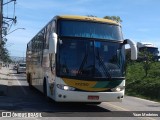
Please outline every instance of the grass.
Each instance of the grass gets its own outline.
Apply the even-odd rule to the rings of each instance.
[[[137,62],[133,62],[135,63],[130,63],[127,65],[126,76],[126,94],[129,95],[143,98],[160,102],[160,62],[156,62],[152,63],[149,70],[148,69],[148,74],[146,77],[145,72],[143,67],[143,63]]]

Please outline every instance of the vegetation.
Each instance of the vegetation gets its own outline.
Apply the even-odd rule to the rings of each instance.
[[[139,61],[134,62],[130,60],[130,49],[126,50],[126,62],[127,60],[126,69],[126,94],[128,95],[140,97],[152,100],[159,101],[160,101],[160,62],[155,62],[154,58],[153,60],[153,55],[148,52],[145,50],[137,55],[140,57]],[[119,23],[123,22],[119,16],[106,16],[103,18],[113,20]]]
[[[113,20],[119,23],[122,22],[121,18],[118,16],[105,16],[104,19],[108,19]]]
[[[150,64],[148,68],[147,69],[147,76],[146,73],[145,69],[144,61],[140,62],[132,62],[128,63],[126,73],[126,94],[128,95],[140,97],[152,100],[159,101],[160,101],[160,62],[150,62]]]
[[[3,39],[0,47],[0,61],[6,62],[10,62],[8,63],[12,62],[10,58],[9,53],[6,47],[5,47],[7,40],[5,39]]]
[[[145,77],[149,76],[148,75],[148,71],[151,69],[151,65],[155,60],[153,54],[151,54],[151,53],[146,50],[148,49],[144,49],[141,53],[140,51],[138,57],[139,55],[139,59],[138,60],[142,62],[143,68],[145,72]]]

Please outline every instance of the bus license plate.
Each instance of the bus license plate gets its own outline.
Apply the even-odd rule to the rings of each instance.
[[[88,100],[99,100],[99,96],[88,96]]]

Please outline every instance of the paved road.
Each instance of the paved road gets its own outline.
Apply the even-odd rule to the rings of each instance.
[[[69,120],[74,119],[73,117],[79,117],[75,119],[82,119],[81,117],[86,120],[93,119],[106,119],[105,116],[108,119],[113,119],[113,116],[118,116],[118,117],[114,117],[114,119],[124,119],[119,117],[121,117],[133,115],[138,116],[139,117],[129,117],[131,118],[125,117],[125,119],[130,119],[128,120],[135,119],[139,119],[146,120],[144,119],[152,120],[156,120],[160,119],[160,117],[153,117],[151,116],[153,115],[157,115],[157,113],[153,112],[154,111],[160,111],[160,103],[146,100],[133,97],[125,96],[125,97],[122,103],[116,102],[104,102],[97,106],[95,105],[84,105],[76,103],[55,103],[52,101],[48,101],[40,92],[35,89],[31,89],[28,87],[28,83],[26,82],[26,78],[25,74],[16,74],[16,71],[12,70],[9,70],[5,69],[5,72],[9,72],[6,74],[0,74],[0,82],[4,84],[3,87],[5,86],[5,96],[0,96],[0,112],[7,112],[24,113],[37,113],[38,116],[42,116],[49,117],[44,119],[49,119],[53,117],[58,120],[63,118],[60,117],[70,117],[72,118],[64,118]],[[149,115],[149,117],[144,117],[138,115],[142,115],[142,113]],[[32,118],[35,119],[42,119],[40,118]],[[158,115],[160,116],[160,112],[158,112]],[[136,111],[142,111],[140,112],[134,112]]]

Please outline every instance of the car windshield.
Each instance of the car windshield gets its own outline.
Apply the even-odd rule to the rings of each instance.
[[[75,76],[79,77],[98,78],[104,78],[123,77],[124,75],[124,55],[122,54],[123,48],[121,43],[113,42],[107,42],[105,41],[101,42],[93,39],[93,40],[82,39],[74,38],[61,38],[59,41],[59,48],[58,71],[57,71],[60,76]]]
[[[117,25],[114,25],[106,23],[91,22],[85,21],[80,21],[64,20],[60,20],[59,23],[58,32],[59,36],[72,37],[78,37],[91,38],[112,40],[120,40],[124,39],[122,37],[121,27]]]
[[[26,67],[26,64],[19,64],[20,67]]]

